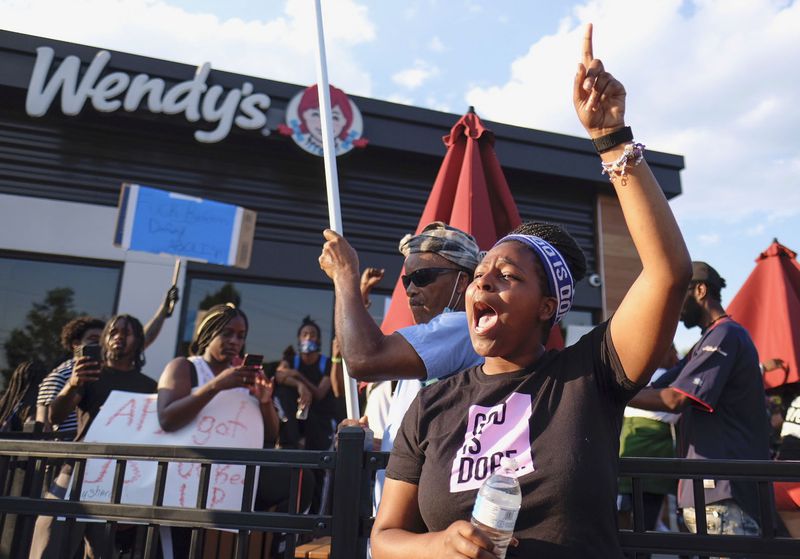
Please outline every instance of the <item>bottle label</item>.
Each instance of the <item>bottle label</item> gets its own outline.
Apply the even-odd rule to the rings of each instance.
[[[484,497],[478,494],[473,510],[472,515],[476,520],[485,525],[498,530],[511,532],[514,528],[519,510],[519,508],[509,508],[503,507],[491,502]]]

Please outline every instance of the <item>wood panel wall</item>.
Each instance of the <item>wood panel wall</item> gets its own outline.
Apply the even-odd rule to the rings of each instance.
[[[597,199],[597,218],[599,251],[603,281],[603,303],[604,319],[610,317],[616,310],[628,290],[642,269],[641,263],[629,233],[618,201],[616,196],[600,194]]]

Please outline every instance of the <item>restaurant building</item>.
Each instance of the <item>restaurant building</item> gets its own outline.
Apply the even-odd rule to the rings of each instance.
[[[333,288],[317,263],[328,217],[322,158],[303,150],[281,131],[291,99],[306,87],[176,63],[9,32],[0,32],[0,344],[25,323],[28,311],[54,289],[71,288],[74,310],[104,317],[126,311],[146,321],[158,307],[171,283],[173,258],[123,250],[112,245],[121,184],[135,183],[241,206],[258,213],[250,266],[246,270],[191,262],[180,274],[181,300],[154,345],[148,349],[146,372],[155,377],[190,337],[198,308],[235,291],[252,324],[247,347],[277,361],[285,347],[294,343],[297,329],[305,314],[317,319],[323,330],[323,348],[331,339]],[[597,155],[587,139],[486,122],[496,136],[495,148],[522,218],[560,222],[577,238],[588,258],[591,276],[581,283],[566,326],[596,324],[614,310],[640,268],[617,203],[607,179],[600,175]],[[359,252],[361,265],[386,268],[386,276],[370,309],[379,320],[403,262],[396,248],[401,236],[414,231],[446,149],[441,140],[460,116],[360,97],[350,97],[363,116],[363,136],[369,143],[337,158],[344,233]],[[646,157],[669,199],[680,194],[681,156],[650,151]],[[0,350],[0,368],[6,367],[5,356]]]

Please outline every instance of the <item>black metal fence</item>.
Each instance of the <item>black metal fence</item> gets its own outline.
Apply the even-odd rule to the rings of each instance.
[[[121,526],[137,531],[123,556],[149,558],[159,557],[159,526],[191,528],[190,557],[270,557],[269,549],[251,550],[252,534],[280,533],[309,535],[315,537],[332,536],[331,559],[349,559],[366,556],[366,537],[371,527],[372,497],[371,486],[377,469],[384,467],[386,456],[381,453],[364,453],[364,434],[358,427],[341,430],[338,451],[254,450],[193,447],[169,447],[23,440],[0,440],[0,480],[3,490],[0,496],[0,556],[16,558],[28,557],[36,516],[64,517],[69,535],[77,519],[105,519],[105,541],[110,545]],[[245,465],[244,494],[240,511],[206,510],[212,464]],[[256,466],[264,468],[290,468],[289,512],[252,511]],[[196,508],[169,507],[163,505],[168,463],[177,462],[200,464],[200,480]],[[333,472],[332,515],[303,514],[296,509],[302,469]],[[120,504],[127,462],[132,460],[158,463],[153,503],[147,506]],[[112,458],[117,459],[110,503],[79,501],[87,459]],[[48,499],[43,496],[57,467],[66,460],[74,462],[69,500]],[[209,530],[235,531],[236,535],[228,549],[208,551]],[[288,536],[282,558],[295,557],[295,539]],[[104,556],[111,556],[112,549],[106,549]],[[268,538],[260,538],[262,548]]]
[[[788,536],[775,510],[772,481],[787,481],[800,482],[800,461],[743,461],[625,458],[620,462],[620,476],[632,478],[633,498],[633,530],[620,530],[619,537],[623,548],[632,557],[654,553],[687,556],[711,556],[773,558],[800,557],[800,539],[793,539]],[[659,478],[692,480],[695,509],[699,511],[705,509],[704,479],[740,480],[757,484],[760,514],[757,520],[761,528],[761,535],[754,536],[708,535],[705,514],[696,514],[697,534],[648,532],[644,528],[643,481],[647,478]]]
[[[118,531],[132,533],[122,555],[132,558],[159,558],[159,526],[191,528],[190,558],[216,557],[257,558],[271,557],[266,537],[255,538],[272,532],[331,538],[331,559],[365,558],[367,537],[372,525],[372,485],[376,471],[386,466],[387,454],[364,451],[364,433],[356,427],[341,431],[337,452],[163,447],[116,444],[94,444],[18,439],[0,440],[0,532],[0,557],[27,557],[37,515],[60,516],[71,526],[79,519],[103,519],[106,541],[111,542]],[[687,556],[723,555],[733,557],[800,557],[800,541],[784,536],[774,510],[771,481],[800,481],[800,462],[710,461],[622,458],[620,475],[633,478],[633,530],[620,530],[619,537],[624,550],[632,556],[654,553]],[[703,479],[743,479],[759,484],[762,534],[758,537],[708,535],[703,515],[697,515],[698,534],[647,532],[643,524],[642,480],[651,477],[692,479],[698,510],[704,505]],[[240,511],[205,510],[213,464],[237,464],[245,466],[245,489]],[[252,511],[256,467],[291,469],[288,512]],[[195,509],[163,506],[167,467],[170,462],[200,463],[200,486]],[[333,472],[333,497],[330,515],[303,514],[296,508],[302,468]],[[153,461],[158,464],[153,503],[147,506],[120,504],[127,461]],[[110,504],[78,501],[87,459],[112,457],[117,460]],[[66,459],[74,462],[70,500],[44,499],[55,468]],[[295,556],[295,537],[286,537],[286,548],[279,555],[285,559]],[[208,538],[219,529],[231,531],[223,550],[220,538]]]

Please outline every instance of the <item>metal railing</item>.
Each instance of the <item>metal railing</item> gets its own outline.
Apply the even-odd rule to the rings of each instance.
[[[619,530],[620,543],[630,557],[654,553],[688,556],[697,555],[701,557],[714,556],[769,558],[800,557],[800,539],[791,539],[785,532],[775,509],[772,482],[779,481],[800,482],[800,461],[745,461],[666,459],[644,458],[621,458],[620,463],[620,476],[632,478],[633,500],[633,530]],[[696,514],[697,534],[646,532],[644,525],[643,482],[649,478],[691,480],[696,511],[704,510],[705,502],[704,479],[739,480],[756,484],[758,489],[760,536],[708,535],[705,514]]]
[[[160,526],[191,528],[190,558],[217,556],[242,558],[253,555],[251,535],[272,532],[331,538],[331,559],[365,558],[367,538],[372,526],[372,486],[376,471],[386,466],[387,453],[364,452],[364,433],[358,428],[345,428],[339,434],[338,451],[259,450],[170,447],[0,439],[0,532],[0,555],[14,558],[27,556],[37,515],[60,516],[73,526],[77,519],[103,519],[108,543],[122,524],[137,524],[135,544],[125,552],[129,558],[157,557]],[[620,544],[630,557],[647,554],[747,556],[761,558],[800,557],[800,541],[783,536],[780,522],[775,514],[771,481],[800,481],[800,462],[737,461],[623,458],[620,462],[620,476],[633,479],[633,529],[619,531]],[[759,490],[761,536],[708,535],[704,515],[697,515],[698,534],[649,532],[644,528],[643,483],[646,478],[692,479],[698,511],[704,506],[703,479],[735,479],[757,483]],[[110,503],[82,502],[75,497],[68,500],[44,499],[55,465],[66,460],[74,461],[71,495],[79,496],[87,459],[112,458],[117,460]],[[237,464],[245,466],[245,489],[240,511],[205,510],[213,464]],[[252,511],[256,467],[292,469],[288,512]],[[163,506],[167,467],[170,462],[200,463],[200,481],[196,508]],[[331,515],[303,514],[297,510],[300,469],[332,472],[334,477]],[[153,502],[149,506],[120,504],[127,461],[144,459],[158,464]],[[210,530],[233,530],[229,550],[209,553],[206,533]],[[288,536],[283,558],[294,557],[295,539]],[[260,549],[257,557],[269,557],[269,550]]]
[[[367,535],[371,526],[372,500],[371,486],[376,470],[385,466],[386,456],[380,453],[364,453],[364,432],[356,427],[340,431],[338,451],[257,450],[196,447],[167,447],[136,445],[14,440],[0,440],[0,480],[3,490],[0,500],[0,529],[6,541],[1,542],[6,557],[27,557],[36,517],[42,515],[64,517],[69,534],[77,519],[101,519],[106,521],[104,542],[110,546],[120,524],[138,523],[143,534],[135,537],[136,545],[126,553],[131,557],[153,558],[157,556],[160,526],[191,528],[192,532],[189,556],[193,558],[203,557],[204,530],[233,530],[237,534],[231,549],[222,556],[248,557],[251,532],[305,534],[315,537],[332,536],[331,559],[349,559],[365,556]],[[207,510],[205,506],[209,491],[212,464],[245,465],[244,492],[241,511]],[[264,468],[288,468],[292,470],[287,512],[252,511],[256,466]],[[332,471],[334,476],[332,515],[302,514],[297,508],[301,469]],[[196,508],[169,507],[163,505],[168,464],[177,462],[200,464],[200,478]],[[120,504],[127,461],[153,461],[158,465],[152,505]],[[110,503],[79,501],[87,459],[116,458]],[[69,500],[43,498],[55,465],[67,460],[74,462]],[[289,536],[283,558],[294,558],[295,540]],[[109,547],[104,556],[111,556]]]

